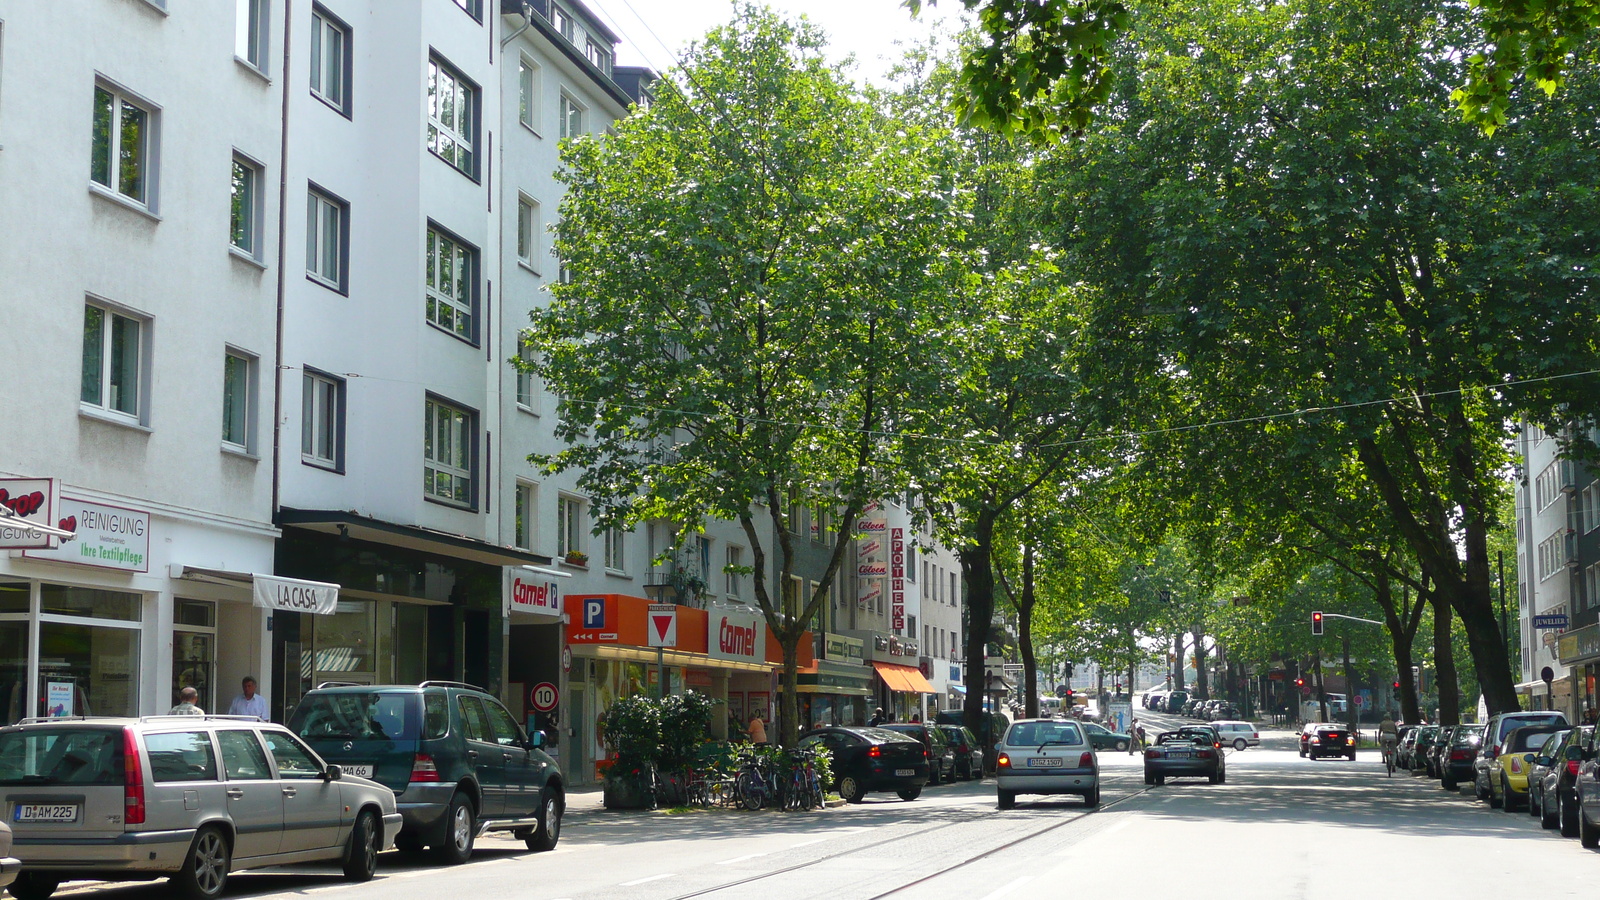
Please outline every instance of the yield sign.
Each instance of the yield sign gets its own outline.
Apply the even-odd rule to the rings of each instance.
[[[649,604],[647,620],[648,647],[676,647],[677,605],[669,604]]]

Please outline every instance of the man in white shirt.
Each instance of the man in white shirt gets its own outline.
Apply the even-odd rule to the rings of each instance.
[[[229,715],[254,717],[262,721],[269,721],[269,710],[265,698],[258,693],[256,679],[252,676],[247,676],[241,681],[242,693],[234,698],[229,709]]]

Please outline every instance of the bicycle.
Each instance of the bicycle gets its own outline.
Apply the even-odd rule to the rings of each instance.
[[[767,772],[768,766],[765,760],[748,752],[740,757],[740,768],[734,780],[734,797],[737,804],[750,811],[756,811],[766,805],[770,796],[775,793],[772,782]]]
[[[1381,747],[1382,759],[1387,771],[1387,776],[1392,778],[1397,768],[1396,761],[1396,742],[1385,740],[1381,740]]]
[[[784,808],[790,810],[811,810],[823,805],[820,780],[816,773],[815,766],[816,755],[812,750],[796,749],[788,752],[791,765],[790,776],[784,798]]]

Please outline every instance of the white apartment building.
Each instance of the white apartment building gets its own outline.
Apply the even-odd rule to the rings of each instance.
[[[9,498],[60,495],[32,516],[51,526],[66,520],[78,537],[53,548],[19,549],[32,535],[0,526],[0,712],[4,720],[53,713],[147,714],[167,711],[182,684],[200,688],[203,708],[225,710],[244,674],[266,677],[271,665],[268,610],[252,605],[252,573],[273,573],[272,473],[273,406],[282,86],[273,66],[282,48],[282,23],[254,4],[201,3],[184,0],[99,0],[69,3],[0,0],[0,273],[1,355],[10,385],[0,402],[0,485]]]

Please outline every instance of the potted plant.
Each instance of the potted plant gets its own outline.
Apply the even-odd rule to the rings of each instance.
[[[589,558],[587,554],[581,551],[574,550],[566,553],[563,559],[566,563],[577,566],[587,566]]]
[[[607,709],[603,721],[605,743],[616,752],[612,764],[607,770],[603,785],[603,804],[606,809],[645,809],[654,805],[653,775],[661,740],[661,711],[657,702],[647,696],[635,695],[618,699]]]

